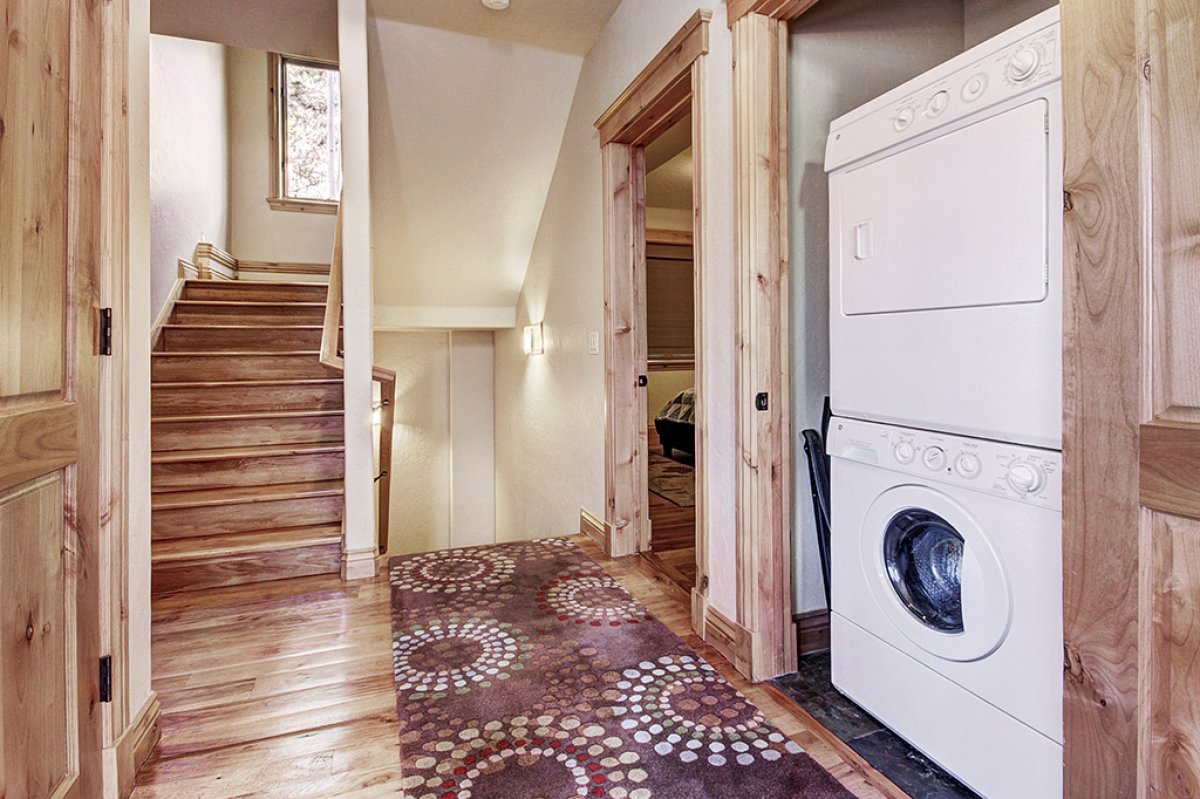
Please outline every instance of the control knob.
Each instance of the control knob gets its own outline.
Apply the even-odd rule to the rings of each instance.
[[[945,467],[947,460],[946,452],[941,447],[935,446],[929,446],[924,450],[923,461],[925,466],[931,470],[939,471]]]
[[[1016,52],[1010,60],[1007,70],[1008,77],[1015,82],[1023,82],[1033,77],[1041,65],[1042,55],[1035,47],[1024,47]]]
[[[972,479],[978,476],[981,471],[981,461],[977,455],[970,453],[963,453],[956,459],[955,466],[956,471],[962,478]]]
[[[937,116],[946,110],[949,104],[949,93],[945,90],[941,90],[931,96],[927,103],[925,111],[925,115],[929,117]]]
[[[915,113],[913,108],[905,106],[898,111],[896,115],[893,119],[893,127],[898,132],[902,132],[911,126],[915,118]]]
[[[893,453],[896,460],[903,464],[911,464],[915,457],[915,450],[913,444],[909,441],[901,441],[895,445]]]
[[[1007,481],[1012,488],[1020,493],[1033,494],[1039,491],[1045,485],[1046,477],[1041,467],[1036,464],[1026,461],[1018,461],[1011,465],[1007,474]]]

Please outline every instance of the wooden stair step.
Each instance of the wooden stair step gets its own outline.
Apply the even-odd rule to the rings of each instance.
[[[152,454],[152,492],[177,491],[236,486],[296,483],[342,479],[344,475],[344,446],[340,443],[333,443],[216,448],[193,450],[181,450]]]
[[[173,324],[261,324],[266,325],[304,323],[319,323],[323,320],[326,306],[324,302],[308,302],[302,301],[283,303],[252,301],[215,301],[179,300],[174,304],[170,319]]]
[[[328,284],[319,282],[253,281],[187,280],[180,297],[185,300],[206,301],[256,301],[280,303],[289,302],[317,302],[324,303],[327,297]]]
[[[335,573],[340,570],[341,548],[341,524],[268,529],[236,534],[222,534],[183,539],[154,541],[152,545],[152,592],[157,595],[184,591]]]
[[[339,378],[316,378],[312,379],[152,383],[151,406],[153,416],[201,415],[207,412],[305,410],[335,410],[343,407],[343,381]]]
[[[241,446],[299,444],[305,443],[342,442],[344,437],[343,411],[335,410],[258,411],[234,413],[217,412],[200,415],[168,416],[153,417],[151,421],[152,447],[155,452]]]
[[[241,486],[185,491],[152,493],[152,540],[247,532],[275,527],[340,524],[343,510],[343,485],[341,479],[299,483],[253,486]]]
[[[337,377],[337,371],[321,365],[319,350],[282,350],[284,351],[152,352],[151,379],[157,383],[176,382],[204,382],[238,380]]]
[[[341,543],[341,529],[340,525],[316,525],[300,527],[267,529],[249,532],[156,541],[152,543],[152,564],[172,562],[193,561],[206,558],[223,557],[276,551],[298,546],[310,546]]]
[[[320,350],[323,329],[321,325],[290,324],[286,325],[206,325],[169,323],[163,325],[159,345],[159,351],[176,352],[226,352],[256,350]]]

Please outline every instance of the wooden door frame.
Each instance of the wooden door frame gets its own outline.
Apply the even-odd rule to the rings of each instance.
[[[645,329],[646,220],[644,147],[691,113],[693,160],[693,267],[697,386],[702,383],[704,368],[702,282],[705,274],[703,181],[705,56],[708,51],[710,10],[698,10],[595,123],[599,132],[603,167],[605,243],[604,257],[606,414],[605,425],[605,550],[614,557],[631,556],[650,548],[648,516],[646,393],[638,378],[648,374]],[[696,482],[696,527],[697,593],[706,585],[708,537],[709,531],[705,485],[706,407],[703,391],[697,391]]]

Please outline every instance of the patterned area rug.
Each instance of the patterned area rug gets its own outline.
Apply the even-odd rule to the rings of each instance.
[[[569,539],[551,539],[394,558],[390,564],[393,613],[393,655],[398,699],[405,796],[415,799],[727,799],[842,799],[851,795],[762,716],[760,712]]]
[[[695,468],[669,459],[651,449],[649,453],[648,480],[649,490],[681,507],[695,507]]]

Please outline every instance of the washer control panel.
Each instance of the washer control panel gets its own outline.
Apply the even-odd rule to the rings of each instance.
[[[916,479],[948,483],[1047,508],[1061,510],[1061,452],[849,419],[835,418],[830,422],[829,456],[866,463],[912,475]]]
[[[831,170],[990,106],[1061,79],[1060,30],[1057,9],[1052,9],[1002,35],[979,46],[833,123],[828,146],[826,169]]]

